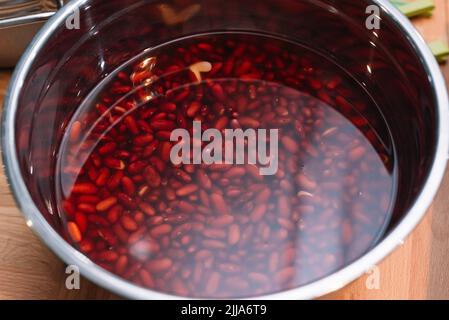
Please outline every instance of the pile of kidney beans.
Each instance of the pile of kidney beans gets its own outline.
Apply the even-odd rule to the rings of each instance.
[[[394,193],[393,157],[363,111],[377,107],[354,80],[335,64],[305,47],[275,38],[251,34],[221,33],[187,38],[150,50],[107,78],[81,106],[68,126],[58,156],[56,196],[68,239],[94,262],[113,273],[136,284],[162,292],[191,297],[243,297],[278,292],[316,280],[346,265],[367,251],[381,235],[388,220]],[[257,165],[209,164],[174,164],[170,161],[171,131],[177,128],[191,129],[193,120],[202,122],[202,128],[279,129],[279,168],[275,175],[261,176]],[[209,71],[195,72],[191,65],[203,65],[210,66]]]

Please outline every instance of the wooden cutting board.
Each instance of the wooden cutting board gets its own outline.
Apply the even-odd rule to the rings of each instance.
[[[449,186],[449,169],[441,188],[429,212],[419,226],[405,242],[378,266],[380,271],[380,287],[376,289],[368,289],[366,285],[367,275],[363,276],[348,286],[323,298],[332,299],[449,299]],[[70,291],[65,288],[65,266],[54,254],[47,249],[25,224],[25,222],[15,204],[8,188],[1,165],[0,170],[0,299],[113,299],[118,297],[84,279],[81,280],[81,289]],[[445,0],[436,0],[437,8],[432,18],[425,18],[413,21],[427,41],[442,39],[448,39],[449,17],[449,3]],[[0,70],[0,106],[10,77],[10,70]],[[449,64],[442,67],[447,83],[449,83]]]

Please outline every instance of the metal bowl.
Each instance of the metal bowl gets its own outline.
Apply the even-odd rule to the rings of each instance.
[[[190,0],[161,2],[128,0],[73,0],[48,21],[31,43],[17,66],[5,99],[2,129],[3,156],[7,174],[12,191],[28,225],[64,262],[79,266],[82,275],[113,292],[129,298],[150,299],[171,299],[179,297],[141,288],[102,269],[70,245],[60,234],[59,218],[51,202],[51,158],[56,152],[60,135],[79,102],[100,79],[111,72],[120,64],[148,47],[183,35],[221,29],[264,30],[306,41],[349,66],[353,66],[368,88],[372,85],[378,87],[379,99],[384,99],[386,117],[397,138],[399,165],[402,169],[401,191],[405,201],[403,207],[398,208],[388,231],[378,244],[363,256],[340,270],[315,282],[293,289],[256,298],[271,299],[305,299],[317,297],[341,288],[361,275],[393,251],[416,226],[431,203],[442,179],[446,167],[449,145],[449,114],[446,87],[437,63],[422,38],[407,19],[386,0],[350,1],[317,0],[245,1],[200,1]],[[194,13],[179,23],[167,24],[160,10],[161,5],[172,6],[179,10],[189,6]],[[366,71],[366,66],[379,54],[395,62],[394,67],[374,74]],[[374,4],[380,9],[381,29],[369,30],[365,28],[366,8]],[[352,32],[351,42],[363,49],[356,54],[353,49],[342,46],[337,32]],[[81,29],[66,30],[66,22],[77,12],[81,12]],[[47,145],[44,154],[32,149],[37,145]],[[318,20],[320,29],[309,28]],[[308,14],[301,15],[305,7]]]

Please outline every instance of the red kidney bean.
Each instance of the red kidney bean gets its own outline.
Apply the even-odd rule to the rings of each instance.
[[[158,238],[162,236],[170,233],[172,229],[172,226],[168,224],[162,224],[151,229],[150,231],[150,235],[155,238]]]
[[[128,257],[125,255],[121,255],[117,260],[115,266],[115,272],[120,275],[121,274],[123,274],[126,269],[128,265]]]
[[[210,195],[210,200],[215,210],[221,214],[225,215],[229,213],[229,210],[226,202],[222,195],[218,193],[214,193]]]
[[[94,184],[88,183],[78,183],[74,185],[72,189],[72,192],[76,194],[76,193],[81,194],[93,194],[97,193],[97,188]]]
[[[156,211],[154,207],[147,203],[142,202],[140,203],[139,204],[139,208],[148,216],[154,216],[156,213]]]
[[[80,242],[82,239],[82,235],[80,230],[78,226],[75,222],[68,222],[67,225],[67,230],[71,238],[74,242]]]
[[[239,242],[240,238],[240,228],[238,224],[234,224],[229,227],[228,236],[228,244],[231,245],[235,245]]]
[[[136,221],[129,216],[123,215],[120,220],[123,227],[125,229],[128,231],[136,231],[138,228]]]
[[[190,185],[186,185],[180,188],[176,191],[176,195],[182,197],[189,195],[196,192],[198,190],[198,186],[194,184],[188,184]]]
[[[197,173],[197,178],[200,185],[202,187],[206,189],[210,189],[212,187],[212,183],[209,177],[204,170],[198,170]]]
[[[70,131],[70,135],[69,138],[72,143],[78,142],[79,138],[80,139],[82,128],[82,123],[79,121],[74,121],[74,122],[71,127]]]
[[[264,204],[258,204],[254,209],[251,214],[251,218],[253,222],[257,222],[261,220],[265,214],[267,210],[267,206]]]
[[[104,160],[105,165],[111,169],[122,170],[125,168],[125,163],[121,160],[113,158],[107,157]]]
[[[134,183],[133,180],[126,176],[124,176],[123,178],[122,176],[121,182],[123,190],[128,196],[132,196],[134,193],[136,188]]]
[[[162,272],[167,270],[171,267],[173,263],[171,262],[173,261],[168,258],[159,258],[161,259],[156,259],[148,261],[145,265],[148,270],[155,273]]]
[[[141,279],[143,284],[148,287],[154,287],[155,283],[153,276],[150,273],[143,269],[142,268],[139,272],[140,279]]]
[[[117,198],[115,197],[110,197],[108,198],[103,200],[97,204],[96,209],[98,211],[106,211],[110,208],[117,203]]]

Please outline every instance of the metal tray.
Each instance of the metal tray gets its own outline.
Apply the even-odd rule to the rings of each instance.
[[[50,17],[64,4],[64,0],[0,0],[0,68],[13,67],[35,34]]]

